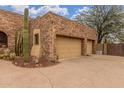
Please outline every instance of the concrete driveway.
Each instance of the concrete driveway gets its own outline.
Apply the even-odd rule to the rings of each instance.
[[[0,87],[28,87],[26,88],[33,87],[63,87],[61,88],[66,87],[64,88],[71,87],[78,87],[76,88],[85,87],[124,87],[124,57],[110,56],[104,56],[92,55],[94,56],[75,58],[66,60],[62,60],[62,61],[60,64],[49,67],[41,68],[23,68],[15,66],[8,61],[6,61],[0,60]]]

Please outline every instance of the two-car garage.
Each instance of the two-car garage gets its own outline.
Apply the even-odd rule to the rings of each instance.
[[[62,36],[57,36],[56,39],[56,52],[59,59],[66,58],[70,58],[77,57],[81,56],[81,48],[82,50],[81,45],[81,39],[77,38],[68,37]],[[92,54],[92,41],[88,41],[87,48],[87,52],[88,54]]]
[[[57,36],[56,47],[56,51],[59,58],[59,59],[64,58],[66,58],[77,57],[81,55],[81,40],[76,38],[65,37],[61,36]]]

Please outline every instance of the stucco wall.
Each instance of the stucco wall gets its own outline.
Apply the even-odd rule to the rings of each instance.
[[[40,29],[34,29],[33,32],[33,38],[32,36],[33,40],[33,45],[31,51],[31,56],[35,56],[35,57],[39,58],[42,51],[41,48],[40,36],[41,38],[40,34],[41,36],[40,31]],[[36,44],[35,40],[35,38],[36,40],[35,35],[38,34],[38,38],[37,36],[38,42],[37,43],[39,44]]]

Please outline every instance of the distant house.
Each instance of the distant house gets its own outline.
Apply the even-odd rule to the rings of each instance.
[[[97,39],[97,32],[93,29],[89,28],[89,27],[78,23],[74,21],[70,20],[66,18],[53,13],[52,12],[48,12],[48,13],[42,16],[43,17],[38,17],[35,19],[30,19],[29,29],[30,35],[30,41],[31,55],[38,57],[38,58],[43,56],[44,55],[50,59],[50,60],[54,60],[57,58],[61,59],[63,58],[67,58],[78,57],[78,56],[90,54],[95,53],[95,46]],[[13,12],[2,10],[0,10],[0,47],[6,46],[8,48],[13,51],[14,51],[15,43],[15,32],[17,31],[21,31],[23,27],[23,15],[18,14]]]

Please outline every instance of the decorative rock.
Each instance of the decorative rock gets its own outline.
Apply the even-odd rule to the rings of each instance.
[[[32,62],[37,63],[39,62],[39,59],[37,57],[33,56],[32,58]]]
[[[10,56],[10,58],[12,61],[15,57],[16,56],[15,53],[10,53],[9,58]]]

